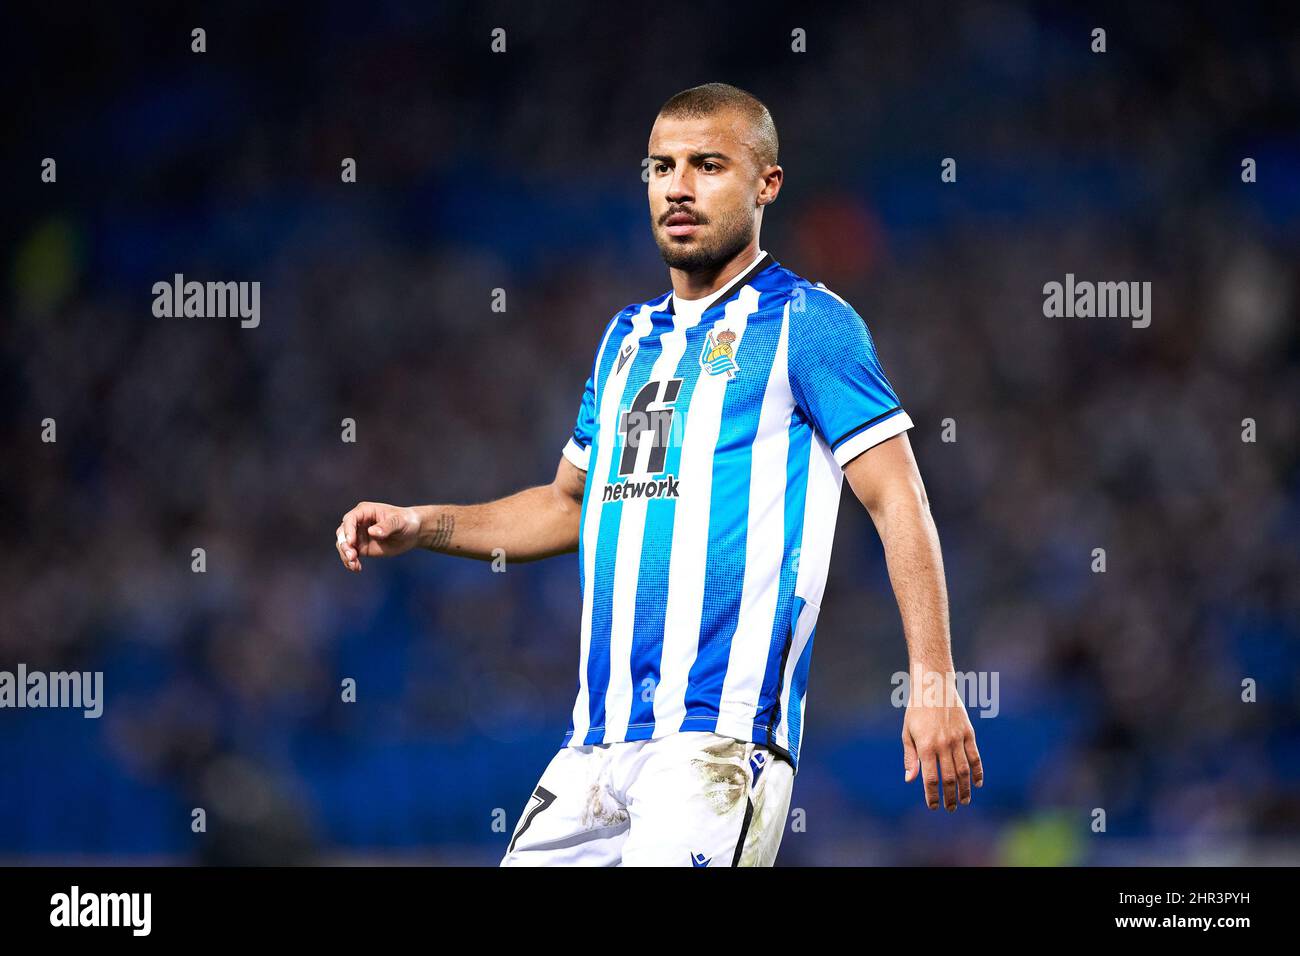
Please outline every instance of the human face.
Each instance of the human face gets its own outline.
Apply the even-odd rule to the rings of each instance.
[[[756,241],[765,180],[757,169],[749,123],[735,110],[725,110],[706,117],[658,117],[649,140],[650,171],[648,191],[652,232],[666,265],[690,273],[716,271]]]

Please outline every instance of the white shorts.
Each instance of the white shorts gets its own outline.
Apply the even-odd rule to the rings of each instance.
[[[517,825],[501,866],[581,865],[586,866],[773,866],[784,831],[792,792],[793,768],[765,746],[707,732],[680,732],[656,739],[562,748],[549,763]]]

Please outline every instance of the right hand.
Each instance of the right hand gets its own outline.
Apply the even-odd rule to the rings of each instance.
[[[362,569],[360,557],[396,556],[417,546],[421,520],[414,508],[404,508],[376,502],[361,502],[344,515],[336,533],[336,549],[345,567],[357,573]]]

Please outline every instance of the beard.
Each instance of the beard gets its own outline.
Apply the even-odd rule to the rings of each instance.
[[[689,243],[680,243],[656,229],[652,231],[663,260],[668,267],[690,273],[706,273],[719,270],[737,255],[752,241],[754,234],[754,220],[745,210],[736,210],[717,220],[700,218],[702,222],[715,225],[714,235],[705,241],[695,238]]]

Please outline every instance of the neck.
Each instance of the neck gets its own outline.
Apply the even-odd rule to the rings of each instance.
[[[754,261],[759,251],[758,237],[756,236],[740,252],[716,268],[712,267],[705,270],[690,272],[670,267],[670,276],[675,295],[682,299],[696,299],[703,298],[718,290],[735,278]]]

